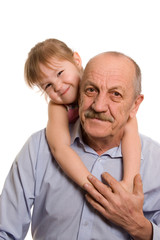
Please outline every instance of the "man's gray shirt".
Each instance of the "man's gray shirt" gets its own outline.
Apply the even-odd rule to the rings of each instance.
[[[16,158],[7,177],[0,199],[0,239],[15,239],[17,240],[24,239],[28,230],[30,221],[33,238],[36,240],[107,240],[131,239],[127,232],[107,220],[91,207],[86,201],[84,196],[85,192],[68,178],[63,172],[55,160],[52,156],[47,143],[45,135],[45,129],[32,135],[26,143]],[[160,240],[160,145],[147,137],[141,136],[142,145],[141,166],[141,175],[143,183],[144,197],[145,195],[143,208],[145,216],[152,222],[153,226],[154,240]],[[77,152],[81,159],[92,174],[101,180],[101,173],[108,172],[119,181],[122,179],[122,173],[123,169],[122,162],[121,146],[113,148],[109,150],[100,156],[82,141],[79,120],[71,126],[72,148]]]

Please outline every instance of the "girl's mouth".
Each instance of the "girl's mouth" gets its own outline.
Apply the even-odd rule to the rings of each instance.
[[[70,85],[61,95],[61,96],[65,95],[68,91],[70,87]]]

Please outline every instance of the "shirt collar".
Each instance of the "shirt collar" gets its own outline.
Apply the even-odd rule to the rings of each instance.
[[[71,139],[71,143],[72,145],[77,138],[78,138],[82,140],[81,127],[80,128],[81,124],[80,126],[80,120],[78,119],[74,124],[70,124],[70,129]]]

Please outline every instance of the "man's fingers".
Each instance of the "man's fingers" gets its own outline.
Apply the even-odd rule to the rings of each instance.
[[[85,196],[87,200],[92,206],[92,207],[102,214],[102,215],[106,217],[106,211],[104,207],[97,202],[88,194],[85,195]]]
[[[105,205],[106,204],[106,200],[99,190],[97,190],[93,183],[93,180],[92,183],[91,181],[92,185],[87,183],[85,184],[84,184],[83,188],[91,195],[89,196],[93,196],[91,197],[96,200],[96,201],[102,205]],[[99,180],[97,179],[96,179],[97,181]]]
[[[93,175],[89,175],[88,178],[89,181],[91,182],[95,189],[99,190],[97,191],[100,192],[103,196],[107,197],[109,193],[113,192],[112,191],[111,188],[100,181],[95,177]]]
[[[123,191],[123,189],[120,183],[108,173],[106,172],[105,171],[102,175],[103,179],[107,182],[109,186],[112,191],[112,192],[117,193],[119,193],[122,189]]]

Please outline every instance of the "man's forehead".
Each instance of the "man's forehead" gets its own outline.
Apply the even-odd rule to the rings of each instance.
[[[104,54],[101,54],[97,56],[90,60],[86,67],[85,71],[87,72],[95,70],[100,72],[103,74],[104,74],[109,71],[111,72],[118,71],[122,71],[124,68],[127,72],[128,69],[128,71],[132,69],[132,70],[134,69],[135,71],[135,67],[133,63],[128,57],[121,55],[115,55],[108,53]]]
[[[122,68],[122,72],[120,68],[111,69],[103,68],[99,67],[101,68],[93,69],[88,69],[85,73],[84,77],[88,76],[86,77],[98,78],[96,77],[103,78],[101,77],[105,78],[104,77],[106,78],[110,76],[115,77],[116,77],[120,76],[125,75],[125,70],[124,72]]]
[[[102,84],[107,82],[111,82],[112,84],[120,82],[131,82],[130,79],[133,79],[131,75],[129,80],[129,76],[126,71],[120,71],[119,69],[109,70],[105,70],[97,69],[99,70],[95,70],[87,71],[83,78],[84,83],[85,82],[87,81],[100,83]]]
[[[93,60],[88,64],[84,72],[83,80],[90,79],[94,80],[99,79],[107,80],[111,79],[116,81],[120,80],[124,80],[128,81],[133,80],[133,79],[135,75],[135,69],[134,65],[131,61],[124,57],[116,57],[106,58],[102,57],[102,58]]]

